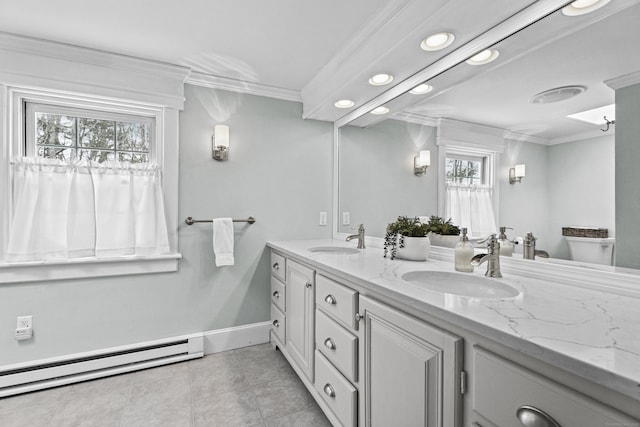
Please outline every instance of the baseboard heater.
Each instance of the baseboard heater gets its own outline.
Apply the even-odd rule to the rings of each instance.
[[[4,397],[37,390],[119,374],[187,360],[202,357],[204,353],[204,345],[203,334],[201,333],[112,348],[26,363],[0,367],[0,397]]]

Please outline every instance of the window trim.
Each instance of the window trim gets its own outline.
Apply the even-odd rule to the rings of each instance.
[[[0,284],[32,281],[98,277],[177,271],[180,255],[178,251],[177,231],[178,195],[177,189],[178,173],[177,155],[178,139],[178,109],[167,106],[63,91],[56,91],[4,85],[0,83],[0,135],[2,139],[0,158],[3,166],[0,178]],[[165,209],[171,253],[167,255],[149,256],[132,256],[109,258],[98,258],[92,257],[52,262],[48,261],[28,262],[7,262],[6,257],[10,220],[13,208],[9,162],[16,156],[27,155],[25,142],[26,128],[26,102],[57,105],[68,108],[97,110],[120,115],[146,116],[154,119],[155,141],[150,144],[150,161],[159,164],[162,170],[162,184],[165,201]],[[176,156],[164,156],[167,149]]]

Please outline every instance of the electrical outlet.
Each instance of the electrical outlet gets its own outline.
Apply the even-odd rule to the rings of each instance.
[[[20,316],[18,317],[17,318],[17,323],[16,328],[19,329],[32,329],[32,316]]]
[[[319,217],[319,225],[322,226],[326,226],[327,224],[327,212],[323,211],[321,211]]]
[[[33,335],[32,329],[30,328],[19,328],[15,330],[15,334],[14,336],[16,340],[21,341],[19,340],[24,340],[31,339]]]
[[[342,213],[342,224],[345,225],[350,225],[350,212],[346,211]]]

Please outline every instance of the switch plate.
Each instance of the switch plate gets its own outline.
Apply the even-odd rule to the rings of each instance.
[[[342,213],[342,224],[345,225],[350,225],[350,212],[346,211]]]
[[[327,212],[323,211],[321,211],[319,215],[319,225],[322,226],[326,226],[327,224]]]
[[[17,321],[16,328],[19,329],[31,329],[32,327],[32,316],[19,316],[18,318],[17,316]]]

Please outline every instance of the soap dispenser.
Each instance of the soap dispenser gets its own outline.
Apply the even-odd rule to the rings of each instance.
[[[467,234],[467,228],[461,228],[462,234],[459,244],[458,242],[454,248],[455,268],[456,271],[465,272],[473,272],[474,268],[475,267],[471,264],[471,260],[474,255],[474,249],[473,245],[469,242]]]
[[[507,238],[506,233],[506,229],[514,229],[510,227],[500,226],[500,233],[498,239],[500,246],[500,256],[507,256],[512,257],[514,249],[514,245],[512,241]]]

